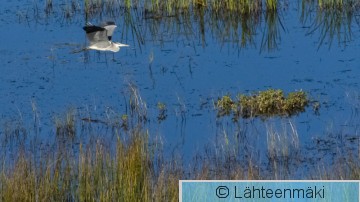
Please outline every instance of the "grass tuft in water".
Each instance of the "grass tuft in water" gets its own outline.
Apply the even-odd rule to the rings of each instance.
[[[286,98],[282,90],[269,89],[269,90],[259,92],[248,96],[248,95],[239,94],[236,101],[233,101],[229,95],[225,95],[217,100],[216,107],[218,110],[218,115],[219,117],[233,113],[235,121],[238,117],[247,118],[255,117],[262,116],[260,117],[283,116],[291,116],[303,112],[308,105],[309,101],[305,92],[302,91],[289,93]]]
[[[149,201],[152,196],[150,180],[151,170],[147,165],[150,165],[149,153],[147,152],[148,138],[147,134],[139,130],[133,132],[129,142],[124,142],[118,138],[116,145],[116,149],[115,156],[112,156],[106,146],[98,142],[95,146],[95,151],[93,147],[84,148],[80,144],[79,165],[79,181],[78,194],[80,201],[99,201],[108,201],[115,198],[121,198],[127,201],[134,201],[138,200],[143,201]]]
[[[130,109],[130,113],[132,116],[136,116],[139,123],[142,122],[146,122],[148,118],[147,115],[147,105],[145,101],[142,98],[136,86],[132,84],[129,84],[130,96],[129,103]]]
[[[69,109],[66,113],[64,118],[58,117],[57,116],[54,118],[55,122],[56,135],[58,136],[65,137],[63,136],[71,137],[75,137],[76,130],[75,119],[76,111],[73,109]]]
[[[277,10],[278,2],[277,0],[266,0],[266,7],[267,11],[275,11]]]
[[[345,8],[346,9],[350,8],[355,7],[355,5],[359,3],[358,1],[354,0],[319,0],[317,1],[319,9],[333,9],[340,10]]]

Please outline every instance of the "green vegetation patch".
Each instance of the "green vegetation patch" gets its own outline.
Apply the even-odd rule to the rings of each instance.
[[[341,9],[339,10],[346,8],[346,9],[353,8],[358,4],[358,1],[356,0],[318,0],[317,2],[320,9]]]
[[[305,108],[309,105],[309,100],[306,93],[302,91],[292,92],[285,96],[283,90],[268,89],[270,90],[262,91],[249,95],[239,94],[234,101],[230,96],[231,95],[226,95],[218,99],[216,103],[216,107],[218,111],[218,117],[227,116],[233,114],[235,121],[240,117],[245,118],[258,117],[287,116],[291,116],[299,113],[305,111]]]

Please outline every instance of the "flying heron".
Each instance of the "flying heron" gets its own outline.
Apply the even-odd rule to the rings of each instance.
[[[111,40],[115,28],[117,27],[114,22],[110,21],[109,21],[101,23],[99,26],[92,25],[91,23],[87,23],[86,26],[83,27],[90,42],[90,44],[86,49],[105,51],[119,52],[120,48],[121,47],[128,47],[129,45],[116,42],[114,42]]]

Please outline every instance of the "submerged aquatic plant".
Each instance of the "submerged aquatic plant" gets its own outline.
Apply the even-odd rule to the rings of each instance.
[[[255,117],[262,116],[260,117],[283,116],[291,116],[303,112],[308,105],[309,101],[305,92],[301,91],[289,93],[286,98],[282,90],[268,89],[270,90],[263,91],[247,96],[248,95],[239,94],[236,101],[233,101],[229,95],[226,95],[218,99],[216,106],[218,110],[218,116],[230,115],[232,111],[234,117],[233,117],[236,121],[240,117],[246,118]]]

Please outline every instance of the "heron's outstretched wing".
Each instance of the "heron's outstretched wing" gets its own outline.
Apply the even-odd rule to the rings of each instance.
[[[86,31],[86,33],[88,38],[90,42],[90,44],[94,44],[103,41],[109,41],[107,34],[107,30],[105,28],[97,26],[91,25],[87,25],[82,28]]]
[[[107,34],[108,40],[110,40],[111,42],[112,36],[114,31],[117,26],[116,27],[115,22],[109,21],[105,21],[107,22],[102,22],[100,25],[100,27],[102,27],[106,29],[107,30]]]
[[[108,25],[115,25],[115,22],[111,21],[103,21],[105,22],[101,22],[100,26],[103,27],[107,26]]]

